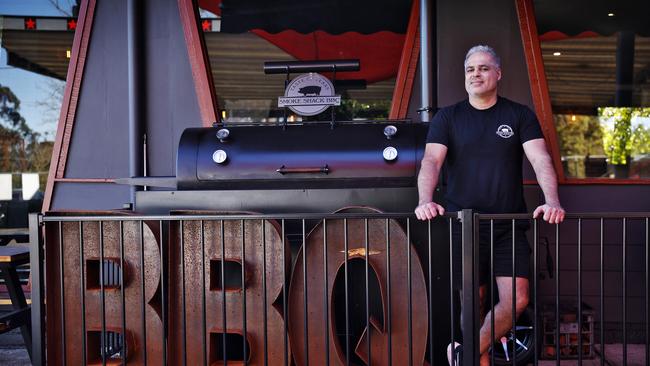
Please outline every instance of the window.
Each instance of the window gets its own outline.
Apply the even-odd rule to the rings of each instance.
[[[555,2],[534,1],[535,11],[541,51],[564,173],[567,178],[650,179],[650,61],[650,27],[642,19],[649,9],[646,3],[610,4],[608,9],[579,2],[564,6],[556,6]]]
[[[335,75],[328,73],[323,74],[334,82],[335,93],[342,96],[341,106],[335,110],[337,120],[375,119],[387,119],[411,9],[411,2],[379,1],[366,0],[344,3],[336,1],[300,1],[284,0],[272,2],[258,0],[240,1],[205,0],[198,2],[201,28],[204,36],[221,118],[227,123],[248,122],[278,123],[285,120],[285,110],[278,107],[278,97],[284,95],[286,75],[268,75],[263,72],[263,64],[267,61],[302,61],[360,59],[361,70],[357,72],[340,72]],[[329,109],[316,116],[303,117],[290,113],[286,114],[287,121],[329,120],[331,116]],[[299,75],[291,73],[291,79]]]

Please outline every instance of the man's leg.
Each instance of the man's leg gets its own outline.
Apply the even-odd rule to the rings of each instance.
[[[496,277],[499,298],[499,302],[495,305],[494,309],[489,311],[486,315],[480,331],[480,343],[481,365],[489,363],[488,350],[495,340],[499,339],[504,335],[512,328],[512,306],[513,302],[512,295],[512,277]],[[526,309],[529,299],[529,282],[527,278],[516,277],[516,299],[515,308],[517,318]],[[495,338],[491,340],[491,323],[494,315],[494,334]]]

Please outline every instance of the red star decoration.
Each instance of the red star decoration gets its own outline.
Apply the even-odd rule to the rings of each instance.
[[[77,25],[77,21],[74,19],[70,19],[67,23],[68,30],[76,30]]]
[[[211,31],[212,26],[211,21],[207,20],[203,20],[201,24],[202,26],[202,30],[205,31]]]
[[[36,29],[36,23],[34,19],[32,18],[27,18],[24,22],[26,30],[27,29]]]

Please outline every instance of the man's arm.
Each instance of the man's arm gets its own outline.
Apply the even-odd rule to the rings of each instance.
[[[436,143],[426,143],[425,152],[421,164],[420,171],[418,177],[418,185],[419,201],[415,211],[417,218],[421,220],[428,220],[440,215],[444,215],[444,208],[433,201],[433,194],[439,179],[440,170],[445,159],[448,148],[444,145]]]
[[[565,212],[560,203],[558,193],[557,178],[552,164],[552,160],[546,148],[545,140],[541,138],[527,141],[523,145],[523,149],[535,172],[539,184],[544,194],[546,203],[536,208],[533,214],[535,218],[542,214],[544,220],[550,223],[559,223],[563,221],[565,216]]]

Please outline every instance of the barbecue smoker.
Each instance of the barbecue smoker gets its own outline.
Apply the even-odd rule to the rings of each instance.
[[[416,180],[419,162],[422,156],[428,124],[405,121],[335,121],[335,105],[331,107],[331,120],[326,122],[287,123],[287,108],[296,111],[294,102],[300,101],[300,97],[290,97],[297,94],[304,96],[307,101],[315,99],[340,99],[340,96],[323,94],[325,88],[333,91],[337,73],[360,70],[358,60],[304,62],[268,62],[263,66],[266,74],[286,74],[285,87],[289,96],[279,98],[280,103],[286,103],[284,123],[275,125],[264,124],[236,125],[215,124],[215,128],[195,128],[186,130],[180,140],[177,154],[176,177],[147,177],[119,179],[118,183],[148,186],[154,189],[136,193],[135,212],[165,214],[171,210],[204,209],[227,211],[249,211],[261,213],[331,212],[346,206],[369,206],[387,212],[411,212],[417,203]],[[333,83],[317,74],[323,80],[312,85],[299,84],[293,85],[289,74],[296,73],[332,72]],[[327,105],[309,106],[303,111],[309,115],[321,112]],[[175,189],[164,191],[155,189],[160,187]],[[319,94],[320,98],[309,98],[313,94]],[[304,79],[302,74],[293,80]]]
[[[178,147],[176,177],[144,177],[119,180],[120,182],[158,188],[174,188],[174,190],[149,190],[136,192],[135,212],[165,214],[172,210],[205,209],[225,211],[249,211],[261,213],[332,212],[345,206],[368,206],[389,212],[410,212],[417,202],[416,179],[418,163],[422,156],[427,125],[405,121],[368,121],[364,122],[309,123],[285,126],[252,125],[222,126],[215,128],[191,128],[183,133]]]
[[[224,361],[270,364],[423,364],[431,343],[442,349],[441,341],[430,338],[429,306],[426,279],[432,252],[425,244],[432,226],[407,221],[406,215],[367,217],[378,212],[409,213],[417,203],[416,179],[428,125],[409,121],[330,121],[293,124],[243,124],[186,129],[179,140],[175,177],[137,177],[118,179],[118,183],[148,187],[135,195],[134,213],[146,216],[92,218],[46,227],[53,248],[64,248],[60,258],[54,253],[51,260],[63,262],[59,268],[69,268],[83,262],[82,276],[65,277],[66,292],[51,294],[49,304],[76,304],[79,290],[92,307],[84,311],[85,321],[72,315],[60,320],[67,336],[83,342],[83,331],[90,337],[83,359],[72,349],[62,355],[52,347],[50,359],[99,360],[103,357],[126,358],[130,363],[219,364]],[[118,297],[119,279],[105,283],[105,273],[123,273],[126,290]],[[60,282],[53,267],[50,287]],[[317,90],[304,85],[299,88],[305,95]],[[126,325],[120,325],[120,310],[125,313]],[[346,213],[345,219],[330,213]],[[324,66],[311,65],[311,72]],[[254,218],[253,213],[268,215]],[[91,309],[102,309],[99,315]]]

